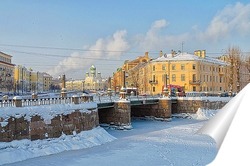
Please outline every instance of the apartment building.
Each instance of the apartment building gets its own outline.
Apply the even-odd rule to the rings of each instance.
[[[13,92],[14,87],[13,85],[14,79],[13,74],[14,76],[14,67],[15,65],[11,63],[12,56],[4,53],[2,52],[0,52],[0,93],[8,93]]]
[[[126,82],[127,86],[133,86],[137,88],[140,94],[153,94],[151,95],[161,94],[164,86],[169,85],[177,85],[182,87],[187,92],[202,92],[217,93],[227,91],[229,91],[228,82],[228,63],[217,59],[206,56],[206,50],[198,50],[193,53],[195,54],[183,53],[178,53],[164,54],[160,51],[159,57],[155,59],[139,63],[135,66],[126,71],[128,74],[126,78]],[[114,77],[118,75],[116,71]],[[114,80],[118,78],[113,78]]]

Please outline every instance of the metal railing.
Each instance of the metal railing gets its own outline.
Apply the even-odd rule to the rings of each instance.
[[[84,97],[67,97],[63,98],[63,97],[50,98],[46,98],[28,99],[21,99],[19,100],[21,103],[21,107],[34,106],[46,105],[59,104],[75,104],[76,102],[75,98],[78,98],[78,104],[81,103],[92,102],[93,100],[94,99],[90,96],[86,98],[86,96]],[[14,107],[16,106],[16,102],[17,100],[13,99],[10,99],[6,100],[0,100],[0,107]]]
[[[77,98],[72,96],[70,97],[46,97],[48,98],[43,97],[39,97],[34,99],[25,97],[25,98],[20,99],[21,105],[21,107],[36,106],[43,105],[62,104],[75,104],[75,98]],[[88,96],[79,96],[77,100],[79,100],[79,103],[91,102],[102,103],[108,103],[112,102],[117,101],[121,98],[118,95],[114,96],[105,95],[103,96],[98,95],[90,96],[92,95]],[[159,98],[159,96],[126,96],[126,100],[131,101],[137,101],[150,100]],[[5,100],[0,100],[0,107],[16,107],[16,100],[14,99],[9,99]]]

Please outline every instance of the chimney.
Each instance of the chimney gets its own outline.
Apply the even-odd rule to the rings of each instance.
[[[201,57],[204,58],[206,57],[206,50],[202,50],[201,53]]]
[[[172,56],[173,58],[176,54],[176,51],[172,50],[171,51]]]
[[[160,57],[164,56],[163,55],[162,49],[159,54]]]
[[[194,55],[199,56],[197,57],[201,57],[201,51],[200,50],[196,50],[194,53]]]
[[[148,57],[149,52],[145,52],[145,57],[149,58]]]

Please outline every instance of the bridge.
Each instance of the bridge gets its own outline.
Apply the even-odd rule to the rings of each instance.
[[[128,129],[132,127],[131,121],[131,117],[153,117],[162,120],[169,120],[174,113],[195,113],[199,108],[216,109],[223,107],[228,102],[214,100],[213,102],[205,98],[196,99],[192,98],[180,98],[158,97],[147,97],[143,96],[139,97],[135,96],[126,97],[121,99],[117,97],[105,96],[102,98],[94,96],[84,95],[74,95],[69,97],[38,98],[29,98],[15,97],[12,99],[6,99],[0,100],[0,141],[10,141],[18,139],[29,139],[34,140],[38,139],[53,138],[61,136],[61,133],[71,134],[85,130],[89,130],[99,125],[107,125],[121,129]],[[32,112],[32,108],[36,108],[37,111]],[[49,117],[51,119],[45,119]]]

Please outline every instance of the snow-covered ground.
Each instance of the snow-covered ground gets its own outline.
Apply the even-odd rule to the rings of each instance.
[[[101,127],[79,134],[71,136],[63,136],[57,139],[34,141],[32,142],[27,140],[21,141],[14,141],[10,143],[0,143],[0,164],[11,163],[7,165],[27,166],[31,165],[42,166],[46,165],[75,166],[89,165],[93,166],[98,165],[106,166],[115,165],[145,165],[166,165],[172,166],[205,165],[209,163],[215,158],[217,151],[215,143],[211,138],[205,135],[196,134],[197,130],[201,128],[208,120],[196,120],[199,119],[207,119],[211,116],[217,111],[199,110],[196,115],[182,115],[188,118],[173,118],[171,122],[150,120],[134,119],[132,122],[133,130],[120,130],[106,129],[106,131]]]

